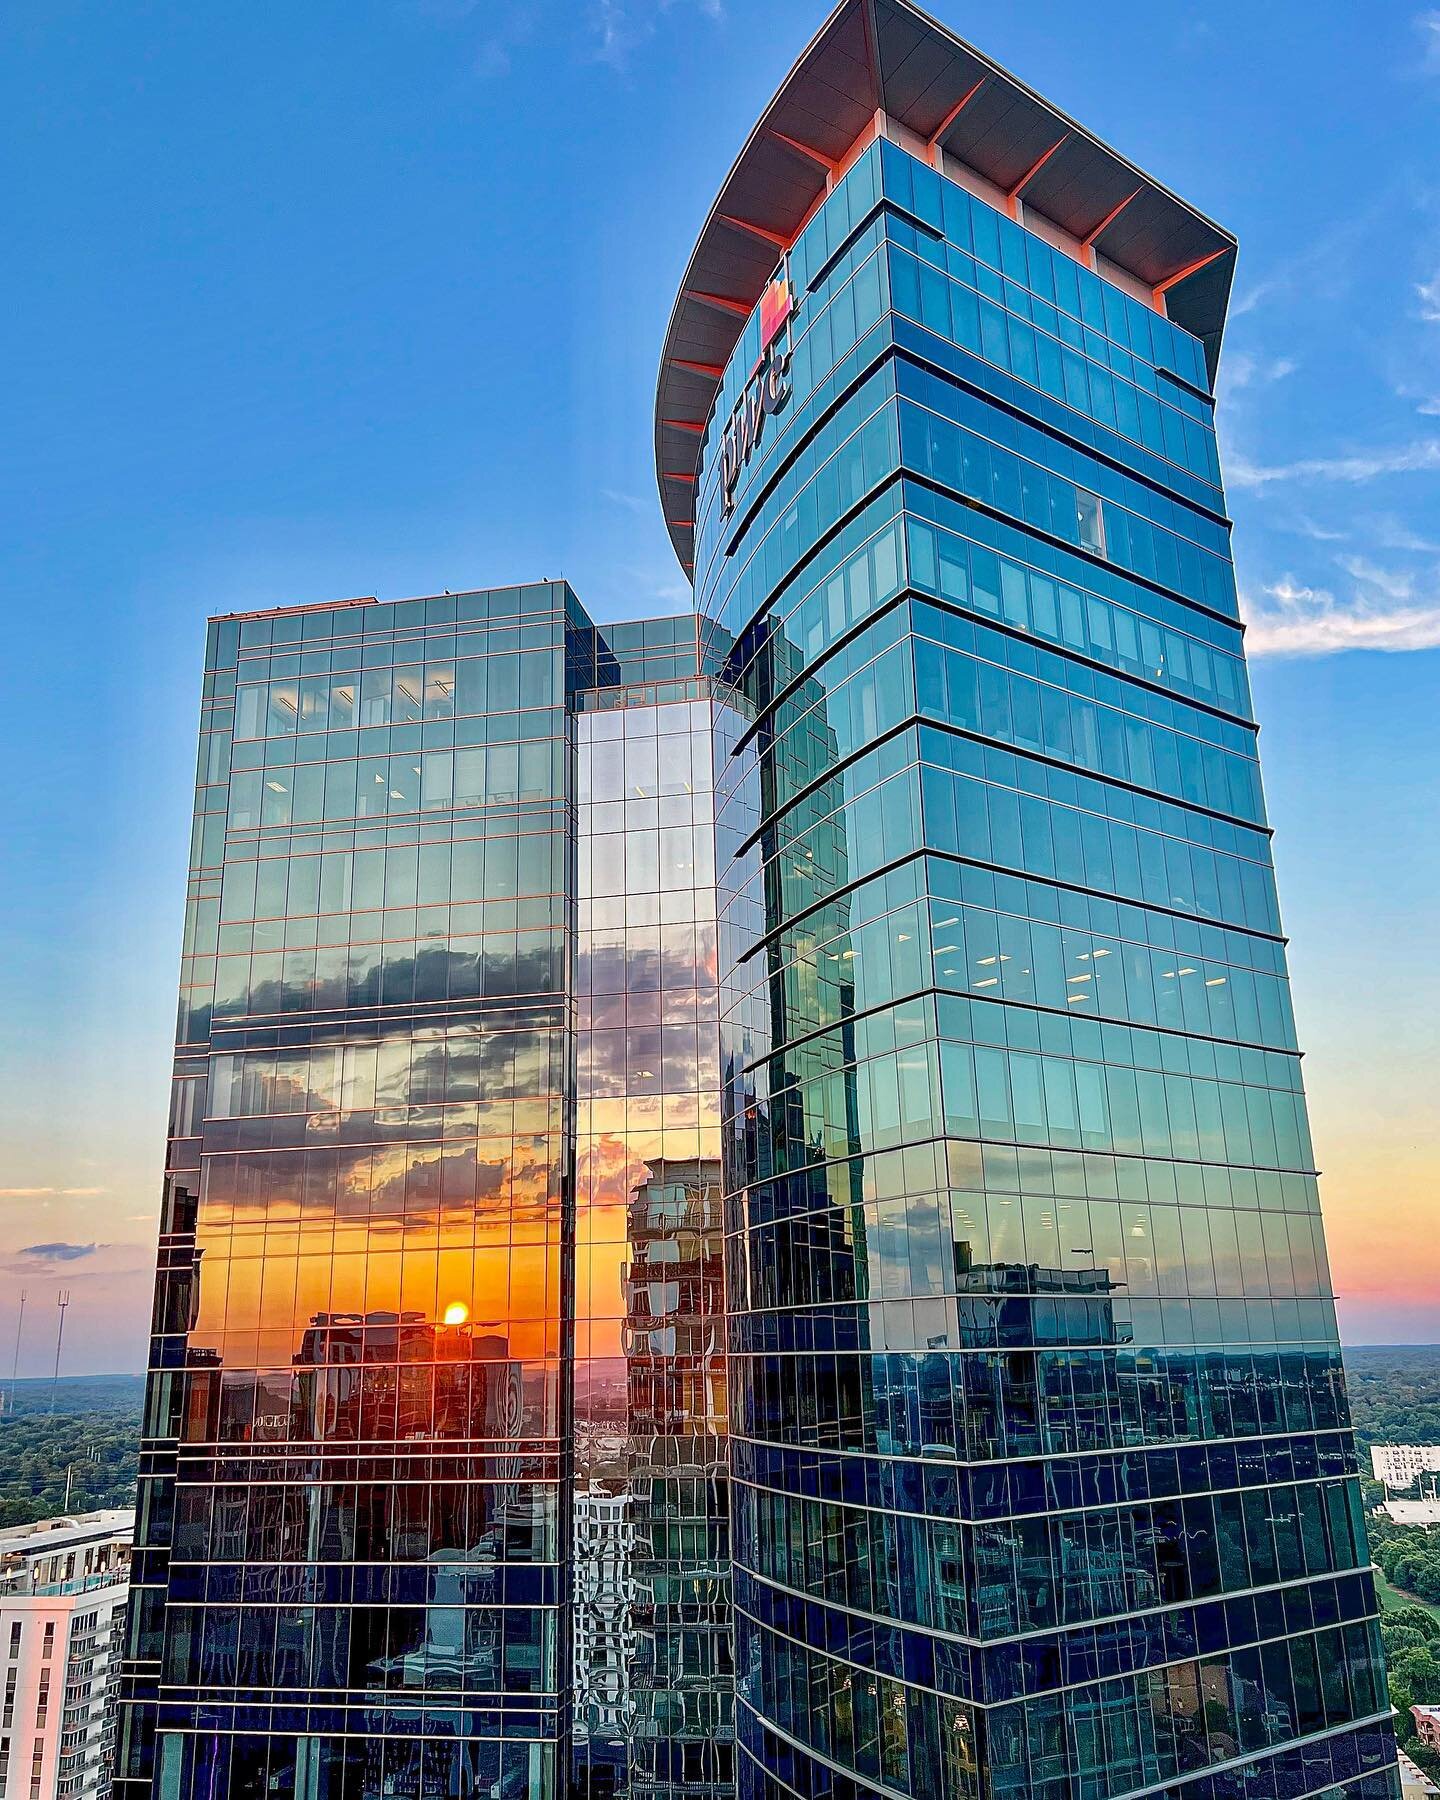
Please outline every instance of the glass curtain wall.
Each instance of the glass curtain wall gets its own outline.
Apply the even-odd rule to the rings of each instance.
[[[146,1419],[119,1792],[133,1796],[543,1796],[561,1792],[568,1598],[563,1565],[565,1219],[570,1203],[567,982],[573,951],[573,729],[564,699],[568,589],[550,585],[213,622],[209,633],[172,1120]]]
[[[870,147],[828,196],[783,262],[798,308],[766,353],[752,317],[721,381],[697,487],[696,592],[732,701],[716,739],[739,1785],[744,1794],[1096,1800],[1168,1792],[1200,1799],[1397,1792],[1363,1527],[1261,790],[1204,353],[1180,328],[892,143]],[[732,484],[722,479],[719,439],[765,356],[788,356],[788,392]]]
[[[641,704],[648,689],[632,685],[584,697],[609,708],[578,715],[579,864],[576,1275],[574,1363],[574,1768],[576,1792],[588,1796],[711,1800],[732,1792],[733,1747],[719,1113],[718,1028],[711,775],[712,701]]]
[[[693,614],[596,629],[562,583],[384,605],[363,603],[211,622],[149,1392],[120,1781],[128,1796],[303,1794],[306,1800],[419,1800],[422,1795],[719,1797],[730,1790],[732,1747],[710,698]],[[584,931],[575,951],[576,867]]]

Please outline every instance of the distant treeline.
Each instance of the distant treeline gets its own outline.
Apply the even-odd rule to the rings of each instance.
[[[0,1381],[4,1412],[0,1412],[0,1528],[27,1523],[66,1511],[67,1470],[70,1512],[134,1505],[144,1378],[139,1375],[64,1377],[57,1384],[45,1379]]]
[[[1357,1347],[1344,1351],[1348,1390],[1357,1437],[1365,1453],[1374,1443],[1440,1443],[1440,1345]],[[1362,1455],[1362,1462],[1368,1474],[1368,1455]]]
[[[67,1467],[71,1472],[70,1510],[133,1504],[144,1377],[138,1374],[64,1377],[56,1384],[44,1378],[0,1382],[0,1526],[29,1522],[64,1510]],[[1362,1453],[1362,1472],[1368,1475],[1368,1447],[1376,1442],[1440,1442],[1440,1346],[1356,1347],[1344,1353],[1352,1410]]]

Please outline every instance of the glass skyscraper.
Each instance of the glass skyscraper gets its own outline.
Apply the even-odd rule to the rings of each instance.
[[[901,0],[854,0],[834,13],[757,124],[707,219],[672,315],[656,408],[660,487],[726,696],[716,779],[739,1787],[745,1794],[1106,1800],[1124,1795],[1394,1794],[1387,1707],[1261,791],[1213,421],[1213,382],[1235,247],[1228,235]]]
[[[693,615],[596,629],[562,583],[384,604],[362,602],[214,620],[209,628],[185,950],[147,1410],[120,1787],[130,1795],[205,1796],[708,1796],[730,1792],[733,1749],[711,753],[713,703]]]
[[[125,1800],[450,1795],[725,1800],[1126,1800],[1392,1800],[1398,1784],[1259,774],[1212,410],[1235,240],[903,0],[843,0],[757,123],[701,231],[665,340],[656,410],[657,476],[694,614],[597,625],[564,583],[214,620],[210,629],[119,1780]]]

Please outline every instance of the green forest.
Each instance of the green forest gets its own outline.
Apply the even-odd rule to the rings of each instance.
[[[1369,1448],[1381,1442],[1440,1443],[1440,1346],[1355,1348],[1346,1352],[1348,1383],[1361,1461],[1362,1483],[1374,1557],[1383,1572],[1381,1625],[1399,1734],[1409,1753],[1439,1779],[1440,1758],[1417,1744],[1409,1708],[1414,1703],[1440,1703],[1440,1528],[1397,1527],[1377,1509],[1384,1492],[1369,1476]],[[4,1383],[0,1430],[0,1526],[24,1523],[65,1511],[68,1473],[71,1511],[133,1504],[144,1378],[122,1375]]]
[[[134,1505],[144,1377],[122,1375],[5,1382],[3,1388],[4,1411],[0,1418],[0,1527],[22,1524],[61,1513]]]
[[[1378,1509],[1385,1490],[1370,1477],[1370,1447],[1380,1443],[1440,1443],[1440,1346],[1354,1348],[1345,1353],[1347,1381],[1360,1456],[1362,1486],[1373,1557],[1383,1573],[1381,1632],[1387,1659],[1391,1700],[1397,1711],[1396,1729],[1406,1751],[1435,1778],[1440,1778],[1440,1757],[1419,1745],[1409,1708],[1414,1704],[1440,1704],[1440,1528],[1399,1527]]]
[[[1357,1437],[1366,1453],[1362,1461],[1368,1475],[1368,1448],[1375,1443],[1440,1443],[1440,1346],[1355,1347],[1345,1351],[1347,1383]]]

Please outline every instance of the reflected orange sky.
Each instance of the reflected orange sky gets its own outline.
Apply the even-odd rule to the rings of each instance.
[[[1300,1023],[1314,1137],[1322,1173],[1321,1192],[1343,1340],[1351,1343],[1440,1340],[1440,1138],[1431,1073],[1422,1057],[1386,1055],[1373,1037],[1344,1033],[1327,1019],[1317,1032],[1313,1006]],[[20,1373],[48,1376],[54,1357],[57,1288],[70,1289],[63,1368],[72,1372],[141,1367],[152,1292],[157,1173],[135,1153],[134,1139],[143,1134],[128,1120],[115,1145],[127,1154],[105,1170],[112,1180],[97,1193],[95,1147],[81,1136],[55,1159],[11,1140],[0,1223],[6,1242],[0,1258],[0,1341],[12,1346],[19,1292],[29,1291]],[[605,1161],[604,1211],[618,1207],[613,1233],[579,1221],[576,1277],[596,1295],[615,1296],[623,1254],[623,1185],[629,1164]],[[342,1256],[358,1256],[372,1231],[404,1231],[403,1221],[339,1220],[331,1248]],[[618,1354],[618,1330],[602,1322],[596,1327],[595,1353]],[[53,1244],[80,1248],[81,1255],[20,1254],[22,1247]],[[435,1303],[463,1296],[464,1284],[442,1295],[437,1263]],[[593,1316],[602,1321],[611,1309],[595,1304]],[[469,1207],[464,1208],[464,1231],[474,1229]],[[443,1242],[456,1246],[447,1220]],[[473,1317],[483,1317],[472,1293]]]
[[[1429,996],[1435,980],[1416,945],[1433,918],[1433,906],[1413,908],[1395,929],[1395,943],[1412,951],[1382,964],[1364,986],[1333,981],[1364,911],[1346,894],[1344,916],[1329,913],[1304,886],[1321,864],[1335,874],[1331,834],[1313,844],[1309,868],[1295,850],[1297,809],[1271,778],[1272,810],[1280,820],[1281,888],[1292,944],[1298,1021],[1342,1336],[1347,1343],[1440,1341],[1440,1116],[1436,1108],[1437,1038]],[[0,1344],[12,1345],[19,1293],[29,1291],[19,1372],[48,1377],[54,1358],[57,1288],[70,1290],[63,1365],[66,1373],[142,1368],[153,1286],[156,1216],[164,1126],[164,1082],[137,1084],[128,1061],[105,1071],[82,1057],[79,1097],[40,1085],[35,1067],[15,1072],[0,1171]],[[603,1241],[582,1227],[577,1280],[589,1257],[595,1293],[615,1294],[622,1231]],[[635,1124],[679,1122],[683,1098],[630,1100]],[[341,1218],[331,1246],[342,1255],[357,1255],[378,1222]],[[581,1120],[608,1133],[629,1128],[621,1102],[599,1102]],[[57,1138],[53,1120],[78,1106],[74,1127]],[[1362,873],[1367,901],[1378,877]],[[435,1302],[442,1301],[437,1264]]]

